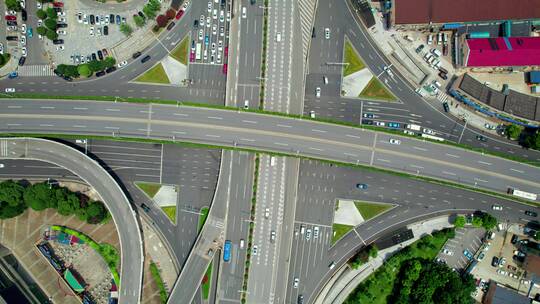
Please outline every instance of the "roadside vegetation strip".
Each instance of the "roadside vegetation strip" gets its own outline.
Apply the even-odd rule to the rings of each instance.
[[[332,238],[332,245],[351,230],[355,227],[351,225],[337,224],[334,223],[332,226],[333,235]]]
[[[166,207],[161,207],[162,211],[166,214],[170,221],[174,224],[176,224],[176,211],[177,207],[175,206],[164,206]]]
[[[395,97],[377,77],[373,77],[359,95],[359,97],[362,97],[370,99],[389,101],[396,101]]]
[[[202,285],[202,289],[203,299],[206,300],[208,299],[211,285],[212,278],[213,262],[210,262],[210,263],[203,278]]]
[[[456,303],[465,303],[461,300],[470,298],[470,294],[474,289],[474,281],[469,274],[461,277],[447,266],[433,261],[436,256],[448,239],[454,238],[456,231],[452,228],[435,232],[422,238],[401,250],[390,258],[379,268],[355,288],[344,303],[365,303],[380,304],[393,302],[402,303],[418,303],[414,299],[423,292],[428,301],[446,292],[454,295],[445,295],[445,299],[455,298]],[[410,289],[418,283],[424,288]]]
[[[82,240],[102,256],[109,268],[114,279],[118,286],[120,285],[120,280],[119,275],[117,269],[120,262],[120,257],[116,248],[109,244],[105,243],[100,244],[96,242],[88,236],[83,233],[76,230],[71,229],[64,226],[53,225],[51,228],[53,230],[60,231],[74,236]]]
[[[160,189],[161,188],[161,184],[154,183],[140,182],[135,182],[135,185],[147,195],[148,197],[153,198]]]
[[[157,286],[158,286],[160,298],[161,303],[164,304],[167,302],[168,296],[167,290],[166,290],[164,282],[161,276],[160,271],[157,266],[153,261],[151,261],[150,266],[150,271],[153,278]]]
[[[345,40],[344,55],[344,63],[348,63],[343,69],[343,77],[347,76],[363,69],[367,67],[348,39]]]
[[[163,84],[170,84],[170,81],[163,67],[162,63],[159,63],[135,79],[136,82],[154,83]]]
[[[101,136],[93,135],[88,136],[83,136],[88,139],[96,139],[148,143],[173,144],[181,145],[185,147],[189,147],[211,149],[221,149],[241,151],[256,153],[261,153],[269,155],[290,157],[313,160],[335,165],[368,170],[374,172],[379,172],[423,181],[480,193],[525,204],[536,207],[540,207],[540,203],[522,199],[518,197],[483,189],[429,177],[398,171],[394,171],[387,169],[365,165],[349,163],[312,157],[300,156],[294,154],[271,152],[261,150],[226,146],[222,146],[191,142],[164,140],[159,140],[146,138]],[[1,137],[29,137],[42,138],[52,140],[56,140],[60,138],[69,139],[80,139],[82,135],[64,134],[10,133],[0,133]]]
[[[189,42],[189,35],[186,35],[182,40],[178,46],[171,52],[171,56],[178,61],[183,64],[186,65],[188,64],[188,60],[187,58],[188,54]]]
[[[266,59],[267,47],[268,25],[268,10],[269,0],[264,0],[263,17],[263,32],[262,51],[260,81],[261,83],[259,88],[260,90],[259,99],[260,97],[259,109],[262,110],[264,109],[264,97],[266,70]]]
[[[242,289],[241,302],[242,304],[246,303],[246,295],[248,284],[250,263],[253,246],[253,237],[255,222],[254,223],[255,218],[256,208],[257,188],[260,158],[259,160],[259,154],[256,154],[255,163],[253,184],[252,193],[252,201],[250,215],[249,230],[247,246],[246,253],[246,257],[244,273]]]
[[[201,208],[199,217],[198,226],[198,231],[200,232],[202,229],[205,223],[208,216],[209,210],[209,208],[208,207],[205,207]]]
[[[361,125],[354,123],[325,118],[311,118],[307,116],[277,112],[254,109],[246,109],[227,106],[169,100],[153,100],[141,98],[128,98],[108,96],[57,96],[41,94],[25,93],[15,93],[10,95],[6,94],[0,96],[0,98],[9,99],[47,99],[70,100],[97,101],[112,101],[134,103],[150,103],[172,105],[192,107],[218,109],[223,110],[248,112],[266,115],[270,115],[286,117],[292,119],[299,119],[308,120],[323,123],[346,126],[359,129],[363,129],[397,135],[398,136],[420,139],[418,135],[410,135],[406,134],[401,130],[396,130],[369,125]],[[540,168],[540,161],[536,161],[517,156],[507,154],[500,152],[470,146],[449,141],[440,142],[426,138],[421,138],[422,141],[426,141],[436,144],[452,146],[479,153],[493,156],[526,164]],[[36,137],[49,136],[45,134]],[[80,136],[75,137],[80,139]]]
[[[6,53],[4,54],[0,54],[0,68],[2,67],[9,62],[11,56],[9,55],[11,54]]]
[[[365,221],[366,221],[377,216],[382,213],[392,208],[394,206],[390,204],[376,203],[360,201],[355,201],[354,203],[357,209],[360,213]]]

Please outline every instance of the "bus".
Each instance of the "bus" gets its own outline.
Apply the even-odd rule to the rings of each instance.
[[[201,43],[197,43],[196,46],[196,60],[200,60],[201,58],[201,47],[202,49]]]
[[[228,262],[230,261],[231,253],[231,242],[230,240],[226,240],[224,244],[223,257],[224,262]]]
[[[421,137],[437,141],[443,142],[444,140],[444,138],[439,137],[427,134],[423,134],[425,133],[421,134]]]
[[[511,188],[508,188],[508,194],[512,194],[512,195],[527,199],[535,201],[536,199],[537,201],[537,194],[531,193]]]

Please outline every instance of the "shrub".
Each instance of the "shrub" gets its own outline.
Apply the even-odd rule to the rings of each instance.
[[[55,33],[56,29],[57,23],[55,19],[49,19],[49,18],[44,21],[44,25],[50,30],[54,31]]]
[[[52,8],[48,7],[50,8],[47,8],[46,13],[48,18],[55,20],[57,19],[57,15],[56,11]]]
[[[40,9],[36,11],[36,16],[40,19],[45,19],[47,18],[47,14],[44,10]]]
[[[164,15],[159,15],[156,19],[157,25],[160,27],[165,27],[167,24],[168,20],[166,16]]]
[[[457,216],[455,220],[454,224],[456,228],[460,228],[464,227],[466,220],[464,216]]]
[[[47,28],[42,26],[40,26],[36,28],[36,32],[40,35],[45,36],[47,32]]]
[[[19,1],[17,0],[5,0],[5,3],[8,10],[21,11],[22,8]]]
[[[55,31],[51,30],[47,30],[46,35],[47,38],[51,40],[54,40],[58,38],[58,34]]]
[[[133,30],[131,26],[126,23],[122,23],[120,26],[120,30],[124,35],[128,36],[132,34]]]
[[[86,77],[90,77],[92,74],[92,72],[89,67],[88,64],[82,64],[78,66],[78,72],[81,76]]]
[[[176,11],[173,9],[171,8],[166,11],[166,17],[170,20],[174,18],[175,18],[176,14]]]
[[[156,11],[151,8],[151,7],[147,5],[145,6],[144,6],[142,11],[147,18],[152,19],[157,15]]]
[[[137,27],[143,27],[145,25],[146,21],[145,19],[138,15],[134,15],[133,18],[134,21]]]

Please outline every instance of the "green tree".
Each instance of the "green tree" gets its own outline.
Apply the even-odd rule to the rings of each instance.
[[[368,253],[369,257],[374,258],[376,257],[378,253],[378,249],[376,245],[375,244],[371,244],[370,246],[369,244]]]
[[[21,11],[22,9],[22,8],[19,1],[17,0],[5,0],[5,3],[8,10]]]
[[[514,139],[512,140],[518,139],[522,131],[523,131],[523,127],[515,124],[511,124],[506,127],[506,133],[509,139]]]
[[[53,30],[47,30],[46,35],[47,38],[51,40],[54,40],[58,38],[58,34]]]
[[[527,134],[524,138],[522,143],[524,147],[533,149],[540,150],[540,132],[537,131],[531,134]]]
[[[27,188],[24,194],[24,200],[27,206],[28,206],[34,210],[39,211],[43,210],[47,208],[56,208],[56,201],[53,196],[53,193],[49,185],[45,182],[41,182],[43,183],[38,183],[34,184]]]
[[[160,10],[161,8],[161,4],[156,0],[150,0],[147,4],[146,6],[151,7],[149,8],[156,12]]]
[[[94,201],[89,204],[86,209],[88,223],[93,224],[101,223],[107,216],[108,212],[103,203],[98,201]]]
[[[492,229],[496,227],[498,223],[497,219],[495,217],[488,213],[484,213],[481,215],[482,223],[482,227],[483,227],[488,230]]]
[[[155,10],[152,9],[150,5],[145,5],[143,8],[143,12],[146,17],[150,19],[152,19],[157,15]]]
[[[103,59],[102,63],[105,69],[114,66],[116,63],[116,59],[113,57],[109,56]]]
[[[87,63],[87,64],[91,71],[93,72],[97,72],[103,70],[103,65],[102,61],[94,60],[92,60]]]
[[[47,32],[47,28],[42,26],[40,26],[36,28],[36,32],[40,35],[45,36]]]
[[[57,23],[55,19],[49,19],[49,18],[44,21],[44,25],[51,31],[54,33],[56,33],[56,27]]]
[[[54,194],[58,205],[57,210],[59,214],[66,216],[76,213],[80,207],[80,202],[77,196],[73,193],[69,191],[65,188],[56,188]]]
[[[57,19],[57,14],[55,10],[53,8],[49,7],[48,9],[47,7],[46,13],[48,18],[55,20]]]
[[[537,231],[534,236],[534,238],[536,241],[540,241],[540,231]]]
[[[138,15],[134,15],[133,18],[135,23],[137,27],[143,27],[145,25],[146,21],[146,20]]]
[[[40,19],[45,19],[47,18],[47,14],[44,10],[40,9],[39,8],[36,12],[36,16]]]
[[[475,216],[474,218],[473,216],[472,225],[475,227],[481,227],[483,226],[483,222],[481,217]]]
[[[92,72],[88,64],[80,64],[77,69],[79,74],[84,77],[90,77],[92,74]]]
[[[455,220],[454,225],[457,228],[463,228],[466,222],[466,220],[464,216],[457,216]]]
[[[27,207],[23,199],[24,187],[17,183],[11,180],[7,180],[0,183],[0,219],[6,219],[10,218],[15,217],[21,214],[25,211]]]
[[[126,23],[122,23],[120,26],[120,30],[124,35],[128,36],[132,34],[133,30],[131,26]]]

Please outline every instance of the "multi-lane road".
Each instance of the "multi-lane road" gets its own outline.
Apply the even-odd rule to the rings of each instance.
[[[463,149],[410,138],[401,138],[401,145],[390,144],[389,139],[400,137],[383,133],[301,119],[215,109],[176,106],[117,103],[40,100],[6,100],[0,106],[2,123],[0,131],[21,133],[28,132],[80,134],[88,134],[190,141],[271,151],[367,165],[396,170],[453,181],[502,192],[512,187],[540,194],[540,169],[532,166]]]

